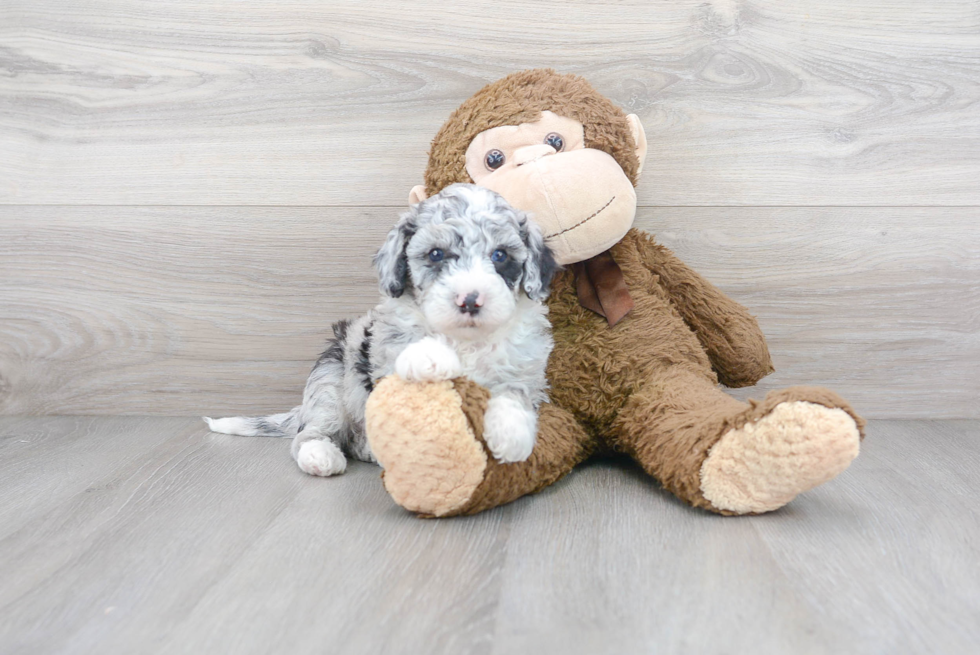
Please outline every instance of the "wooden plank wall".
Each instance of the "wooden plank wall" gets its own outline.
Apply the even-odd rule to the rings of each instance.
[[[422,174],[428,142],[452,108],[485,83],[517,69],[543,65],[581,74],[645,122],[651,153],[639,189],[638,223],[759,316],[779,371],[743,397],[787,384],[824,384],[840,390],[868,417],[978,417],[980,389],[980,4],[972,0],[670,1],[588,2],[398,2],[255,0],[235,2],[8,0],[0,5],[0,413],[194,414],[275,410],[293,405],[331,321],[365,310],[377,298],[369,258]]]

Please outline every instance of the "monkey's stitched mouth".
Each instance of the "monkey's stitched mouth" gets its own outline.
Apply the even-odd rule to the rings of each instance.
[[[574,225],[567,228],[556,233],[551,234],[544,237],[545,241],[553,239],[561,235],[577,228],[594,218],[607,208],[615,200],[616,196],[613,196],[608,202],[592,214]]]

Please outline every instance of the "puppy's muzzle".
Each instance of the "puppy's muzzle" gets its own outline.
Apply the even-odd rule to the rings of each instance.
[[[471,315],[476,315],[484,303],[484,298],[482,293],[473,291],[467,294],[458,294],[456,298],[456,303],[461,313]]]

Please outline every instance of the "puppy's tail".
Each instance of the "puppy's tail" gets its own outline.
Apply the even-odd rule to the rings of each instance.
[[[296,435],[299,427],[298,420],[300,407],[299,406],[288,412],[261,417],[232,417],[213,419],[209,417],[202,417],[212,431],[220,433],[240,436],[291,437]]]

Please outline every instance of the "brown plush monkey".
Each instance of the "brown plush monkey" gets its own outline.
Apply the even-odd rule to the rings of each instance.
[[[384,484],[396,503],[425,516],[446,516],[479,512],[542,489],[597,452],[625,452],[678,497],[692,505],[727,515],[771,511],[844,470],[858,453],[863,421],[843,399],[827,389],[798,387],[772,392],[761,402],[741,403],[719,390],[718,381],[731,388],[752,385],[773,370],[765,340],[752,316],[644,233],[631,227],[637,206],[634,189],[646,152],[646,139],[638,117],[624,113],[581,78],[546,69],[515,73],[483,88],[454,112],[433,140],[424,187],[413,188],[410,199],[414,203],[455,182],[474,182],[492,189],[536,219],[563,270],[556,276],[548,305],[556,344],[548,364],[551,403],[541,407],[537,445],[528,461],[503,465],[492,458],[482,440],[482,417],[489,393],[468,380],[425,384],[407,383],[393,376],[381,381],[369,399],[366,434],[384,470]]]

